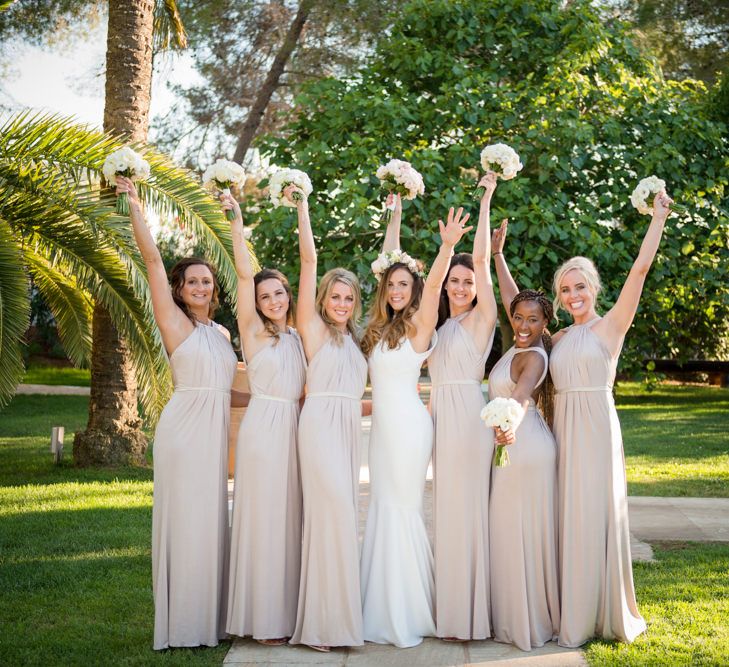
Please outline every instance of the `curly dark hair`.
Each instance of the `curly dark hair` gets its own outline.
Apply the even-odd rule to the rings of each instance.
[[[175,264],[170,271],[169,278],[173,299],[175,303],[195,325],[197,320],[184,302],[181,297],[181,291],[184,286],[186,270],[191,266],[201,265],[207,267],[211,273],[213,278],[213,292],[211,301],[209,306],[208,317],[212,320],[219,305],[219,285],[217,279],[216,272],[213,266],[205,260],[197,257],[188,257],[182,259]]]
[[[553,320],[554,316],[553,304],[541,290],[533,290],[527,289],[519,292],[510,303],[510,315],[513,319],[517,304],[527,301],[538,303],[548,324]],[[554,408],[554,388],[548,366],[545,378],[538,391],[537,404],[550,428],[553,424]],[[545,329],[542,335],[542,344],[549,357],[552,349],[552,340],[549,331]]]

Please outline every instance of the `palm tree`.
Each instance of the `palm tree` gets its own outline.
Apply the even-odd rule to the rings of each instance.
[[[165,48],[172,45],[182,48],[187,43],[175,0],[109,0],[105,94],[104,130],[137,141],[147,141],[154,47]],[[91,364],[91,393],[87,429],[76,433],[74,440],[74,460],[81,465],[108,464],[123,459],[142,462],[146,445],[137,408],[137,388],[129,347],[117,328],[112,315],[102,300],[94,304]]]
[[[58,116],[22,114],[11,117],[0,129],[0,406],[8,402],[22,373],[21,339],[28,323],[30,277],[53,312],[65,350],[76,364],[92,359],[92,321],[101,306],[123,336],[133,382],[139,384],[141,402],[146,414],[155,419],[165,402],[172,384],[158,331],[153,321],[145,270],[126,219],[115,213],[114,193],[100,186],[101,168],[106,156],[124,144],[114,136],[90,129]],[[151,165],[151,178],[138,186],[149,207],[166,216],[174,216],[206,246],[208,256],[217,265],[221,284],[232,295],[236,284],[229,228],[216,200],[200,186],[195,175],[174,165],[170,159],[150,147],[136,146]],[[144,447],[120,448],[109,439],[110,447],[105,453],[105,463],[127,463],[143,461]],[[107,367],[117,362],[106,359]]]

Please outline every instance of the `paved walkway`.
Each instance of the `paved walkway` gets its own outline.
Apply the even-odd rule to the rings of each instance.
[[[53,395],[90,395],[90,387],[58,385],[19,384],[16,389],[16,394],[30,394]]]

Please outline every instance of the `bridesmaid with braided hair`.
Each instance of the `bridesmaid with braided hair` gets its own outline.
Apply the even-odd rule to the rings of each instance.
[[[492,468],[489,514],[492,618],[493,637],[496,641],[513,644],[526,652],[558,637],[560,621],[557,538],[557,479],[556,444],[547,421],[551,421],[553,389],[549,376],[548,354],[552,346],[547,327],[553,316],[552,304],[542,292],[524,289],[509,302],[504,301],[514,333],[515,343],[494,366],[489,377],[489,398],[503,397],[517,400],[525,410],[524,417],[515,430],[491,432],[496,444],[509,444],[510,465]]]

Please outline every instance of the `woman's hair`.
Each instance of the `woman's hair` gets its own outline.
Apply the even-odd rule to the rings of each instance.
[[[257,287],[262,282],[271,279],[279,280],[287,293],[289,299],[289,303],[286,315],[286,325],[293,326],[294,320],[294,301],[290,285],[285,275],[277,269],[263,269],[254,275],[254,296],[256,304],[256,310],[264,325],[266,332],[275,339],[274,344],[278,342],[280,333],[274,322],[264,315],[258,307],[257,298]]]
[[[368,313],[368,323],[362,341],[362,350],[367,357],[382,339],[386,342],[388,349],[395,349],[403,337],[415,334],[415,328],[411,321],[413,316],[418,310],[423,292],[424,280],[422,276],[414,273],[404,263],[395,263],[385,271],[378,285],[375,297]],[[388,283],[392,274],[399,269],[405,269],[413,278],[411,298],[409,302],[403,309],[396,311],[388,304]],[[422,264],[418,261],[418,269],[422,274]]]
[[[554,295],[553,306],[556,320],[558,317],[557,313],[562,306],[560,291],[562,281],[566,273],[574,269],[580,271],[584,277],[586,283],[593,296],[596,303],[597,297],[602,288],[599,274],[594,264],[590,259],[580,256],[575,256],[563,263],[556,271],[554,275],[553,286],[553,291]]]
[[[537,302],[541,308],[548,325],[552,321],[554,314],[552,303],[542,291],[531,290],[527,289],[519,292],[510,303],[510,315],[513,320],[517,304],[524,301]],[[537,405],[542,412],[546,421],[550,428],[553,424],[554,408],[554,386],[552,382],[548,364],[544,380],[538,389],[537,400]],[[542,334],[542,343],[549,358],[552,348],[552,340],[547,328]]]
[[[346,327],[355,342],[359,345],[359,334],[357,323],[361,315],[361,292],[358,279],[353,273],[343,268],[337,267],[326,272],[320,281],[316,297],[315,308],[328,328],[334,342],[340,346],[343,342],[343,335],[326,313],[326,305],[336,284],[340,283],[349,287],[352,291],[354,299],[352,316],[347,320]]]
[[[436,328],[439,328],[450,316],[450,310],[449,301],[446,289],[451,271],[455,266],[463,266],[474,272],[474,267],[473,258],[471,253],[457,253],[451,259],[450,265],[441,289],[438,313],[438,320]],[[477,305],[477,297],[473,297],[472,306]]]
[[[217,279],[215,270],[212,265],[203,259],[196,257],[181,258],[170,270],[169,277],[173,299],[175,303],[185,314],[190,319],[193,324],[198,323],[188,306],[183,300],[181,296],[181,291],[185,284],[186,277],[185,275],[188,267],[199,265],[205,266],[211,273],[213,281],[213,291],[211,300],[208,311],[208,317],[212,319],[219,305],[219,285]]]

